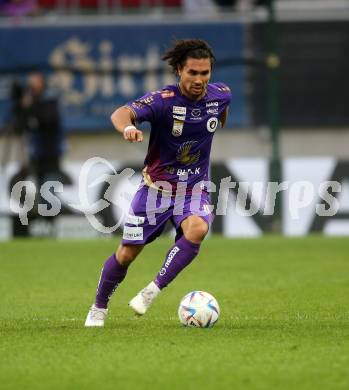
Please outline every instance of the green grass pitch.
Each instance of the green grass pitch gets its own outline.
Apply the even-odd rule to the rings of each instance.
[[[168,239],[160,239],[146,248],[130,269],[128,276],[112,298],[108,320],[105,329],[85,329],[83,325],[87,311],[93,299],[101,265],[115,248],[117,240],[56,241],[50,240],[14,241],[0,244],[0,388],[24,390],[59,389],[182,389],[349,389],[349,238],[312,237],[292,239],[271,236],[260,239],[232,240],[215,237],[207,239],[198,258],[160,296],[144,317],[136,318],[129,310],[127,302],[154,277],[170,244]],[[177,317],[177,308],[181,297],[191,290],[206,290],[216,297],[221,307],[221,317],[213,329],[195,329],[181,327]]]

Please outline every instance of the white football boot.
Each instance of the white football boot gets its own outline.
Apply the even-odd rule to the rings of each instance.
[[[98,308],[94,305],[93,304],[89,311],[85,322],[85,327],[103,327],[106,318],[108,313],[108,309]]]
[[[136,314],[140,316],[144,315],[147,310],[153,301],[161,291],[157,285],[153,282],[152,281],[149,285],[142,290],[129,302],[129,306],[133,309]]]

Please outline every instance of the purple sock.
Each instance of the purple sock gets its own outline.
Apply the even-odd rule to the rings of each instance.
[[[183,236],[179,239],[178,239],[174,245],[169,251],[166,256],[165,262],[163,263],[162,267],[154,281],[156,285],[160,288],[160,290],[167,286],[185,267],[189,265],[199,252],[200,244],[196,244],[189,241]]]
[[[126,275],[128,267],[121,266],[117,260],[114,253],[104,264],[97,289],[95,305],[99,308],[107,308],[108,303],[111,296],[117,287],[124,279]]]

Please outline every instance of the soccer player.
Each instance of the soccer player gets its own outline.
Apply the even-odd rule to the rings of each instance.
[[[230,89],[224,83],[209,83],[215,58],[211,48],[205,41],[197,39],[186,39],[176,41],[173,47],[164,54],[163,59],[169,63],[179,80],[178,84],[167,86],[160,91],[151,92],[142,97],[119,108],[112,114],[111,119],[116,130],[123,134],[124,139],[131,142],[143,142],[143,133],[135,125],[146,120],[151,124],[150,139],[143,172],[143,179],[131,203],[131,208],[124,227],[122,243],[104,264],[97,289],[96,299],[89,312],[85,323],[86,327],[103,326],[108,312],[107,305],[112,294],[125,277],[129,266],[146,245],[156,239],[162,232],[167,221],[171,221],[177,232],[174,245],[169,249],[163,264],[155,278],[128,303],[137,315],[143,315],[157,296],[198,254],[200,246],[208,231],[212,218],[207,182],[212,139],[218,126],[224,127],[231,98]]]

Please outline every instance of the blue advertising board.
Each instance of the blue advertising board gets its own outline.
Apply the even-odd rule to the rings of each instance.
[[[94,131],[111,129],[110,116],[114,109],[128,101],[143,95],[147,91],[157,90],[177,80],[164,65],[160,55],[171,45],[173,39],[193,37],[207,40],[214,50],[218,63],[213,75],[213,81],[222,81],[229,85],[232,90],[233,100],[231,106],[228,126],[246,126],[250,123],[245,89],[246,75],[243,66],[220,66],[218,62],[235,58],[241,58],[243,50],[243,27],[241,23],[217,22],[218,23],[125,24],[121,25],[103,24],[54,26],[0,27],[0,120],[3,124],[9,102],[9,86],[15,77],[24,80],[29,71],[38,70],[44,72],[49,86],[60,98],[65,128],[69,131]]]

